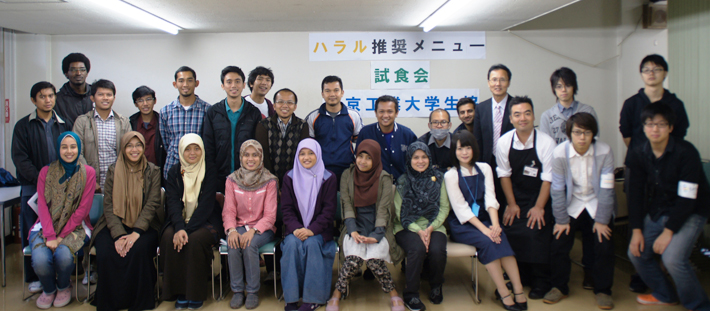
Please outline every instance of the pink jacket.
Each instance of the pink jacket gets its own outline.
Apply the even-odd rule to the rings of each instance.
[[[222,215],[225,232],[232,228],[247,226],[254,228],[262,232],[269,230],[276,231],[274,224],[276,220],[277,212],[277,184],[276,180],[271,180],[263,187],[255,191],[246,191],[241,189],[235,182],[228,178],[225,187],[225,203],[222,211]]]
[[[90,165],[85,165],[87,178],[85,188],[82,194],[81,200],[77,209],[72,215],[68,222],[58,236],[63,238],[75,230],[84,220],[89,230],[93,230],[90,220],[89,213],[91,209],[93,201],[96,183],[96,174],[94,169]],[[56,240],[57,235],[54,229],[51,214],[48,209],[44,194],[46,177],[49,166],[46,166],[41,169],[38,179],[37,187],[38,199],[38,220],[34,223],[41,222],[42,226],[43,234],[48,241]]]

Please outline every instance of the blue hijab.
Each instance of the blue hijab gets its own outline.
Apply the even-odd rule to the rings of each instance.
[[[60,184],[69,179],[73,176],[76,171],[79,157],[81,153],[82,144],[80,139],[77,134],[71,131],[67,131],[60,134],[58,138],[55,146],[56,150],[56,154],[58,155],[58,159],[64,168],[65,172],[64,176],[60,178],[59,182]],[[61,143],[65,137],[70,137],[74,138],[77,144],[77,157],[73,162],[69,163],[64,161],[60,155]]]

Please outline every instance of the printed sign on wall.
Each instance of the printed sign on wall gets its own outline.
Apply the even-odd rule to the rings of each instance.
[[[398,61],[376,62],[371,62],[371,89],[428,89],[430,86],[430,61]]]
[[[472,98],[478,103],[479,89],[411,89],[409,90],[347,90],[341,101],[349,107],[358,111],[363,118],[375,118],[375,102],[377,98],[383,95],[391,95],[398,99],[399,103],[399,112],[398,117],[424,117],[428,118],[430,113],[435,110],[441,108],[449,112],[452,118],[457,116],[456,108],[456,104],[460,98],[467,97]]]

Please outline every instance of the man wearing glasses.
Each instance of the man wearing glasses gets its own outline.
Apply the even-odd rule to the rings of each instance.
[[[56,95],[56,103],[55,110],[65,121],[68,120],[73,124],[76,120],[78,116],[88,113],[93,109],[91,98],[91,86],[86,81],[91,65],[88,58],[83,53],[71,53],[64,58],[62,62],[62,72],[69,81],[64,84]]]
[[[555,139],[557,144],[560,144],[568,139],[566,132],[566,121],[573,115],[579,112],[584,112],[589,113],[594,116],[595,120],[598,120],[595,110],[591,106],[578,102],[575,97],[578,90],[577,78],[575,72],[569,68],[565,67],[561,67],[553,72],[550,78],[550,81],[553,95],[555,95],[557,102],[554,106],[544,112],[541,117],[540,124],[540,130]]]
[[[148,161],[154,164],[162,169],[164,162],[165,164],[166,154],[164,150],[162,139],[160,135],[159,113],[153,110],[154,106],[156,102],[155,91],[147,86],[139,86],[132,94],[134,104],[140,111],[128,117],[133,131],[137,131],[143,135],[145,139],[145,146],[144,153]]]
[[[444,109],[439,108],[430,113],[428,126],[430,131],[418,138],[418,140],[425,143],[428,147],[432,156],[431,163],[434,168],[442,172],[446,172],[452,165],[450,156],[451,142],[452,135],[449,131],[451,127],[450,114]]]

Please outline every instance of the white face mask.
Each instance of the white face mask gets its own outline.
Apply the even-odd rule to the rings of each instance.
[[[447,129],[431,129],[430,132],[432,136],[433,136],[435,140],[441,140],[446,138],[446,137],[449,133]]]

